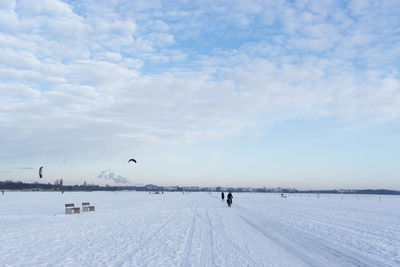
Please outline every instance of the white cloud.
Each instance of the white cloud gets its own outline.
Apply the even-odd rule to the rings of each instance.
[[[16,13],[11,9],[12,10],[8,10],[0,9],[0,30],[8,32],[10,31],[14,31],[17,27],[18,23],[18,19]]]
[[[174,43],[174,39],[173,35],[162,33],[153,33],[148,36],[149,38],[154,44],[159,45],[169,45]]]
[[[3,100],[8,98],[9,97],[15,100],[19,99],[22,101],[26,101],[26,99],[33,99],[37,98],[41,96],[41,92],[38,90],[31,88],[28,86],[21,84],[0,84],[0,95],[3,99]]]
[[[88,1],[84,3],[53,1],[41,1],[2,2],[2,8],[11,14],[9,23],[15,26],[9,31],[0,26],[0,42],[2,49],[0,57],[0,120],[8,125],[0,127],[0,146],[15,156],[26,150],[76,155],[114,149],[122,140],[130,145],[136,142],[180,142],[233,134],[256,132],[272,122],[290,118],[301,119],[336,117],[345,119],[370,118],[392,119],[400,117],[399,102],[400,93],[397,69],[400,41],[392,35],[396,22],[385,21],[385,12],[390,9],[384,5],[376,7],[339,6],[336,1],[312,2],[275,2],[254,1],[250,3],[237,1],[228,6],[224,3],[196,3],[182,6],[164,6],[162,2],[128,2],[124,3]],[[369,15],[384,30],[380,31],[368,19]],[[346,7],[353,13],[350,17],[347,13]]]
[[[16,4],[15,0],[4,0],[0,2],[0,9],[3,9],[9,11],[14,9]]]
[[[9,49],[0,49],[0,65],[23,69],[32,69],[36,70],[40,68],[41,63],[32,53],[25,51],[17,51]]]
[[[135,33],[136,29],[137,28],[135,23],[131,21],[107,21],[103,19],[100,19],[95,21],[94,28],[95,32],[99,34],[109,34],[119,36],[131,36]]]
[[[19,0],[17,8],[23,15],[38,16],[42,15],[46,15],[56,17],[62,17],[67,16],[71,17],[75,16],[75,15],[70,6],[62,1],[54,0],[33,1],[27,0]]]

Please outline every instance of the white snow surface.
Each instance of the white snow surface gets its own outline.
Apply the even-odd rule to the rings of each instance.
[[[220,198],[219,193],[178,193],[150,194],[145,192],[44,192],[5,192],[0,198],[0,266],[400,266],[400,196],[352,195],[289,194],[285,200],[279,194],[235,193],[231,209]],[[89,202],[97,207],[95,212],[68,215],[64,213],[64,204],[73,203],[79,207],[82,202]]]

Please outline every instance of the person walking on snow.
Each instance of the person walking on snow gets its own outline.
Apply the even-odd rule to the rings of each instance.
[[[233,196],[231,192],[229,192],[227,196],[227,203],[229,207],[231,207]]]
[[[221,192],[221,199],[224,200],[224,196],[225,198],[224,193],[224,192]]]

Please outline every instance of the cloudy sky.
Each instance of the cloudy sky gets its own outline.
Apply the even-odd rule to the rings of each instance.
[[[397,1],[266,1],[235,1],[79,0],[0,0],[0,180],[39,181],[37,169],[44,165],[42,182],[52,182],[63,177],[65,184],[87,183],[110,184],[121,182],[168,185],[215,185],[314,188],[381,188],[400,189],[400,74],[400,6]],[[128,158],[135,158],[138,162],[128,164]]]

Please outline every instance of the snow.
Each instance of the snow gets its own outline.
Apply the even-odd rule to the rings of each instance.
[[[400,196],[354,195],[323,195],[309,194],[289,194],[285,200],[278,194],[234,193],[232,209],[220,200],[219,193],[178,193],[150,194],[144,192],[43,192],[5,192],[0,198],[0,266],[284,266],[400,266]],[[83,202],[89,202],[97,207],[95,212],[68,215],[64,214],[64,203],[74,203],[79,206]]]

